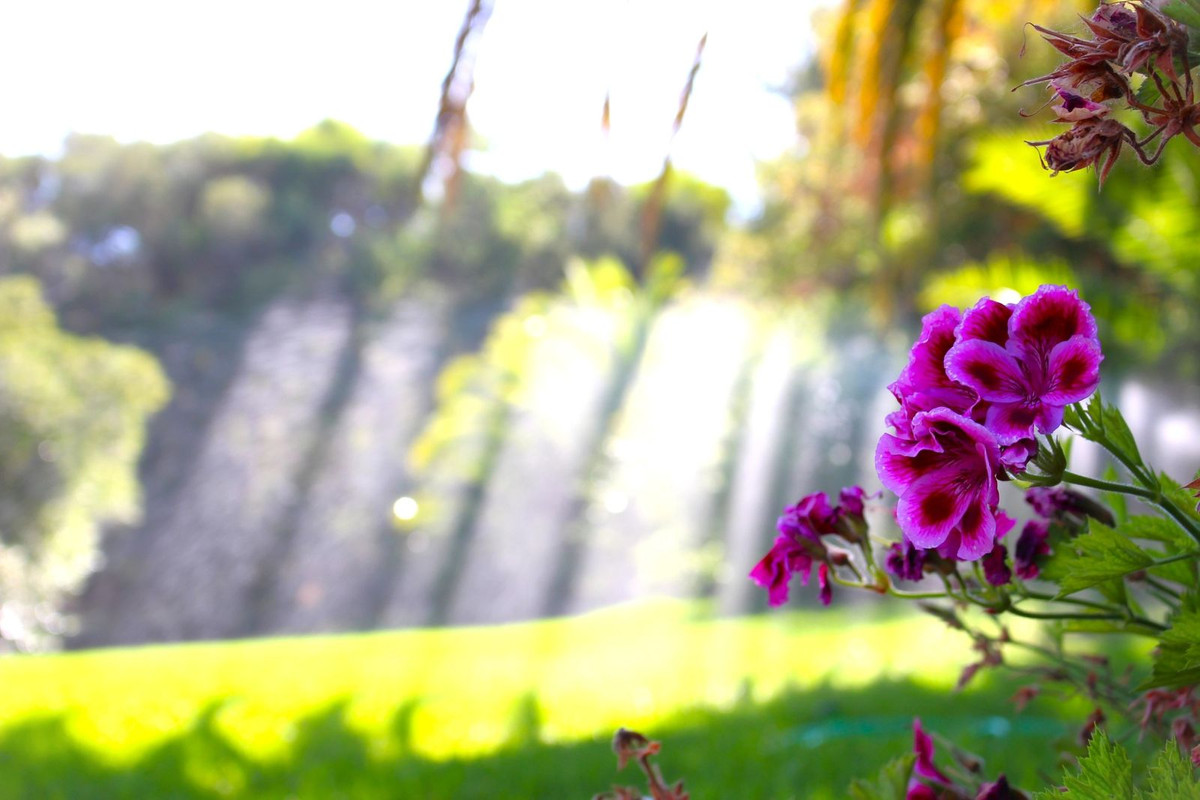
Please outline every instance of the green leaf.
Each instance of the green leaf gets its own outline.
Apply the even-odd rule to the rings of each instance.
[[[1070,542],[1056,562],[1055,575],[1059,577],[1060,597],[1096,586],[1150,566],[1153,561],[1152,557],[1128,538],[1112,528],[1093,520],[1090,525],[1088,533]]]
[[[849,796],[855,800],[905,800],[907,788],[915,761],[915,755],[910,754],[888,761],[874,780],[856,779],[849,788]]]
[[[1132,433],[1120,412],[1115,406],[1102,404],[1100,412],[1100,423],[1105,436],[1110,444],[1129,461],[1136,464],[1141,464],[1142,460]]]
[[[1142,82],[1136,92],[1136,97],[1138,101],[1144,105],[1152,106],[1159,102],[1162,96],[1158,86],[1153,79],[1147,77]]]
[[[1167,16],[1191,28],[1200,28],[1200,3],[1195,0],[1168,0],[1159,7],[1160,11]]]
[[[1200,613],[1189,611],[1176,616],[1170,628],[1161,634],[1158,647],[1155,652],[1152,674],[1149,680],[1143,684],[1142,689],[1165,687],[1176,688],[1200,683]]]
[[[1164,543],[1168,553],[1172,554],[1197,550],[1197,545],[1194,539],[1174,521],[1163,517],[1147,515],[1136,515],[1128,518],[1117,526],[1117,530],[1128,537],[1149,540]]]
[[[1091,738],[1086,756],[1079,761],[1079,772],[1073,775],[1064,773],[1065,792],[1060,792],[1055,788],[1043,790],[1034,796],[1034,800],[1108,800],[1133,797],[1133,770],[1131,761],[1123,748],[1111,742],[1103,731],[1097,731]]]
[[[1134,800],[1200,800],[1200,783],[1195,780],[1192,766],[1183,758],[1176,741],[1168,741],[1149,769],[1146,791],[1137,791]]]
[[[1156,541],[1164,544],[1164,551],[1160,554],[1152,553],[1155,557],[1176,555],[1181,553],[1196,552],[1200,557],[1200,551],[1194,539],[1174,521],[1163,517],[1140,515],[1129,518],[1115,529],[1129,538]],[[1186,586],[1195,583],[1195,572],[1194,563],[1189,561],[1179,561],[1151,569],[1151,574]]]
[[[1200,524],[1200,512],[1196,511],[1197,499],[1177,482],[1165,473],[1160,473],[1158,477],[1161,491],[1164,497],[1182,510],[1186,514]]]

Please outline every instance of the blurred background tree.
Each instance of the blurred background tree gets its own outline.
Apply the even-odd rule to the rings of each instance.
[[[36,281],[28,277],[0,278],[0,636],[10,646],[33,650],[70,631],[71,619],[63,614],[63,602],[77,591],[101,559],[99,528],[106,523],[135,521],[141,496],[135,466],[143,445],[147,418],[162,407],[168,396],[168,384],[154,359],[139,350],[66,333],[57,326],[52,309],[43,301]]]
[[[793,88],[799,134],[797,151],[764,169],[765,210],[724,252],[719,272],[725,279],[808,297],[817,292],[834,295],[840,304],[869,306],[877,324],[899,321],[912,327],[916,317],[941,303],[1007,290],[1009,297],[1039,283],[1067,280],[1081,287],[1100,318],[1112,369],[1153,366],[1181,377],[1196,376],[1194,309],[1197,299],[1195,249],[1195,176],[1200,157],[1180,145],[1165,169],[1147,170],[1123,159],[1112,189],[1099,192],[1090,173],[1063,174],[1050,181],[1025,143],[1054,128],[1023,115],[1043,106],[1043,88],[1014,89],[1024,80],[1049,72],[1057,62],[1058,52],[1023,31],[1029,21],[1070,30],[1081,25],[1075,13],[1092,13],[1094,3],[1029,2],[1004,4],[958,0],[849,0],[825,19],[820,56],[797,75]]]

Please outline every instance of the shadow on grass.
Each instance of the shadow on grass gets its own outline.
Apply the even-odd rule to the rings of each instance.
[[[205,707],[188,729],[128,763],[116,764],[99,753],[103,743],[81,742],[61,715],[26,720],[0,730],[0,798],[59,798],[77,800],[132,798],[427,798],[588,798],[616,783],[639,785],[634,769],[617,775],[607,730],[588,741],[552,744],[541,740],[543,710],[531,694],[516,704],[506,745],[482,758],[437,761],[421,756],[412,725],[419,701],[397,707],[390,726],[367,737],[347,723],[348,699],[336,702],[298,721],[286,752],[271,760],[246,756],[219,723],[221,710],[235,698]],[[853,777],[872,774],[886,761],[911,749],[911,718],[918,714],[928,727],[987,759],[989,773],[1002,771],[1027,786],[1043,786],[1039,775],[1057,774],[1058,740],[1072,735],[1086,711],[1045,702],[1015,716],[1009,701],[1016,684],[992,679],[961,695],[909,682],[882,682],[851,690],[817,687],[759,704],[746,699],[726,710],[698,709],[678,715],[643,733],[664,742],[659,763],[669,781],[684,778],[697,798],[841,798]]]

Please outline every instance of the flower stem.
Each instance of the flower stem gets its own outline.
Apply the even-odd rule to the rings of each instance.
[[[1156,493],[1143,487],[1107,481],[1093,478],[1066,471],[1061,475],[1064,482],[1108,492],[1126,494],[1139,497],[1152,502],[1156,500]]]

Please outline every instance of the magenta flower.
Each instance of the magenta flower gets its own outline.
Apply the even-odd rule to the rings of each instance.
[[[771,549],[750,572],[749,576],[755,583],[768,590],[768,604],[773,607],[782,605],[787,602],[789,594],[789,583],[793,574],[799,574],[802,585],[807,585],[813,561],[811,549],[814,545],[803,543],[792,536],[781,534],[776,539]]]
[[[949,785],[953,782],[933,764],[934,745],[930,736],[924,732],[919,718],[914,718],[913,722],[914,740],[914,752],[916,756],[914,767],[915,774],[928,779],[933,780]]]
[[[912,420],[917,413],[943,407],[965,414],[973,408],[978,399],[974,392],[948,377],[945,367],[945,357],[956,342],[955,332],[962,321],[961,310],[944,305],[923,317],[921,334],[911,349],[908,363],[896,381],[888,387],[901,405],[901,409],[888,416],[887,422],[902,436],[909,435]]]
[[[824,492],[808,494],[794,505],[786,508],[783,514],[777,521],[777,530],[782,534],[798,537],[807,537],[816,541],[819,536],[835,532],[836,513]]]
[[[861,487],[857,485],[843,488],[839,494],[839,505],[836,511],[838,516],[853,516],[862,517],[865,512],[865,500],[867,496],[865,490]]]
[[[901,542],[894,543],[890,546],[885,561],[885,569],[892,575],[897,578],[910,581],[918,581],[922,579],[924,566],[928,551],[918,549],[907,539]]]
[[[1000,586],[1010,583],[1012,578],[1012,571],[1007,562],[1007,551],[1002,544],[996,543],[992,550],[981,560],[986,581],[993,586]]]
[[[826,559],[826,551],[820,537],[834,532],[839,509],[832,508],[825,493],[814,493],[804,497],[794,505],[787,508],[777,521],[778,536],[771,549],[750,572],[750,578],[768,591],[768,605],[777,606],[786,603],[789,595],[788,584],[794,574],[799,574],[803,586],[808,584],[813,563]],[[829,593],[827,574],[822,579],[821,599],[827,606]]]
[[[905,800],[938,800],[938,796],[935,790],[928,786],[914,779],[910,781],[906,791]]]
[[[829,574],[829,565],[826,563],[821,563],[818,569],[818,576],[819,590],[818,597],[823,606],[829,606],[832,599],[832,586]]]
[[[1038,559],[1042,556],[1049,555],[1051,551],[1048,543],[1049,529],[1046,522],[1039,520],[1030,520],[1025,526],[1016,544],[1014,555],[1016,574],[1024,580],[1031,580],[1036,578],[1039,573]]]
[[[1002,343],[995,340],[996,304],[981,303],[966,313],[960,329],[960,340],[946,353],[945,372],[951,379],[968,387],[989,403],[984,423],[1003,446],[1033,437],[1035,430],[1048,435],[1061,425],[1064,406],[1087,398],[1099,383],[1099,366],[1103,358],[1089,307],[1073,291],[1061,286],[1043,286],[1036,293],[1022,299],[1012,310],[1007,322],[1007,339]],[[974,329],[985,329],[992,333],[989,337],[968,338]],[[987,319],[973,320],[975,314],[984,315]]]
[[[912,429],[915,441],[884,433],[876,449],[876,469],[883,484],[899,496],[896,519],[907,539],[921,549],[939,548],[955,533],[959,544],[952,556],[964,560],[976,560],[992,549],[996,534],[996,509],[999,500],[996,473],[1000,460],[999,446],[991,433],[982,426],[948,409],[940,408],[918,414],[913,420]]]
[[[1060,519],[1069,514],[1073,514],[1082,517],[1087,513],[1083,506],[1082,497],[1077,493],[1062,487],[1045,487],[1035,486],[1026,490],[1025,499],[1039,516],[1048,519]]]

